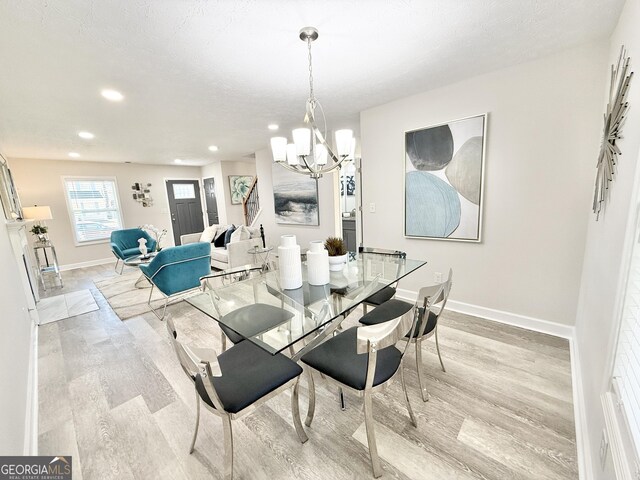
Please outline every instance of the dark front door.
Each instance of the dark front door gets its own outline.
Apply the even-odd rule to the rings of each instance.
[[[215,191],[214,178],[208,178],[203,180],[203,184],[205,193],[206,207],[207,213],[208,225],[214,225],[219,223],[217,204]]]
[[[198,180],[167,180],[166,184],[175,245],[181,245],[180,236],[191,233],[201,232],[204,230],[203,217],[199,185]]]

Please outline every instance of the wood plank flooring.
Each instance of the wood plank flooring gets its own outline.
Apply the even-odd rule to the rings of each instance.
[[[447,311],[440,322],[441,349],[447,373],[441,371],[433,341],[424,342],[423,360],[431,401],[423,403],[418,390],[414,351],[410,348],[405,369],[410,399],[418,421],[418,429],[409,422],[399,381],[373,398],[378,446],[386,479],[456,479],[578,479],[569,350],[566,340]],[[188,454],[195,418],[195,396],[192,385],[180,367],[169,342],[165,324],[149,313],[121,322],[91,281],[113,275],[112,264],[64,272],[65,289],[48,289],[47,296],[90,288],[100,310],[39,327],[39,453],[43,455],[72,455],[75,479],[189,479],[222,478],[222,426],[219,419],[203,409],[195,453]],[[271,400],[253,414],[233,422],[235,479],[372,479],[361,400],[347,393],[347,411],[339,409],[337,393],[320,378],[316,378],[317,404],[313,425],[306,429],[310,441],[301,445],[292,425],[289,391]],[[195,346],[220,348],[218,327],[213,321],[183,302],[168,307],[182,340]],[[307,388],[304,377],[301,388],[301,412],[306,413]],[[361,313],[353,312],[346,325],[355,324]]]

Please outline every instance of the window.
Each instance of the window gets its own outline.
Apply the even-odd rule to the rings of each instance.
[[[177,184],[173,184],[173,189],[174,199],[196,199],[194,184],[190,183],[180,184],[175,183]]]
[[[68,208],[77,245],[109,239],[112,231],[122,229],[122,223],[115,179],[102,177],[92,178],[64,177],[64,183]]]

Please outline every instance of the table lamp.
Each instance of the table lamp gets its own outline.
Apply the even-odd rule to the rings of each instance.
[[[45,221],[53,219],[51,209],[49,206],[34,206],[32,207],[23,207],[23,218],[26,220],[34,220],[36,223],[31,230],[37,236],[40,241],[47,241],[47,229]]]

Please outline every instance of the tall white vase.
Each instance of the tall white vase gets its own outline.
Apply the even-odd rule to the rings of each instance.
[[[308,252],[307,253],[307,267],[308,281],[310,285],[325,285],[330,282],[329,260],[328,253],[322,241],[312,241]]]
[[[282,288],[287,290],[300,288],[302,285],[302,275],[300,251],[300,246],[296,244],[296,239],[295,235],[281,235],[281,244],[278,248],[279,264],[279,271],[280,281]]]

